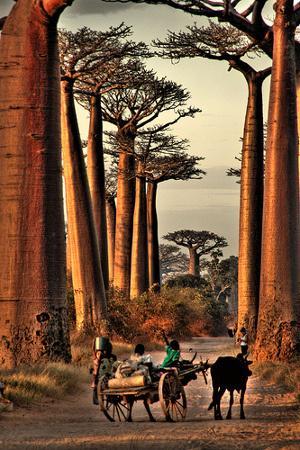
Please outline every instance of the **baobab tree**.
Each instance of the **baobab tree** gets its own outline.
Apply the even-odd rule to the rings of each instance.
[[[153,283],[153,275],[154,271],[159,272],[158,238],[157,231],[157,227],[153,228],[154,221],[152,212],[156,215],[156,206],[155,199],[150,212],[147,207],[146,192],[146,182],[150,180],[155,182],[155,177],[162,176],[161,181],[168,179],[168,176],[180,179],[188,179],[188,174],[192,177],[198,178],[203,172],[197,167],[197,163],[203,158],[190,156],[183,152],[188,146],[188,141],[185,139],[180,139],[166,132],[159,132],[164,126],[160,125],[145,130],[137,134],[134,147],[134,153],[136,169],[135,173],[136,181],[135,200],[132,237],[131,270],[130,297],[134,297],[139,295],[146,291],[149,286],[149,277],[151,281],[150,287]],[[107,133],[109,148],[107,152],[115,157],[119,155],[119,146],[115,133]],[[160,278],[158,273],[156,285],[158,285]],[[153,245],[155,241],[157,248]]]
[[[205,255],[211,255],[215,252],[220,250],[228,245],[226,239],[212,232],[206,231],[183,230],[179,230],[174,232],[169,233],[162,238],[164,239],[173,242],[177,245],[182,246],[188,249],[189,253],[189,274],[196,276],[199,276],[200,264],[200,258]]]
[[[42,0],[38,2],[31,0],[18,0],[4,22],[0,43],[0,106],[1,162],[0,205],[1,214],[0,227],[1,271],[0,318],[0,358],[2,367],[10,367],[22,363],[30,363],[44,359],[57,359],[70,360],[70,351],[66,305],[65,242],[62,189],[59,117],[60,112],[59,91],[59,66],[56,25],[61,13],[73,1],[57,0]]]
[[[291,0],[278,0],[275,5],[275,19],[273,25],[267,24],[263,17],[263,9],[267,0],[255,0],[246,7],[233,0],[223,3],[212,0],[203,1],[193,0],[186,2],[182,0],[144,0],[148,3],[169,5],[192,14],[218,18],[226,21],[247,34],[249,38],[257,43],[273,60],[269,109],[263,216],[261,271],[259,309],[256,345],[256,356],[260,359],[288,360],[299,353],[299,332],[297,335],[297,322],[300,316],[299,269],[300,264],[299,237],[299,187],[297,109],[296,89],[300,89],[300,44],[295,39],[295,28],[300,22],[300,2],[295,3]],[[300,98],[298,94],[298,111]],[[139,3],[142,0],[132,0]]]
[[[105,198],[105,176],[103,150],[103,124],[101,98],[110,90],[125,87],[129,64],[132,57],[132,65],[135,55],[150,56],[147,46],[141,42],[137,43],[124,39],[132,33],[131,28],[122,25],[112,28],[106,33],[97,32],[84,28],[76,33],[64,32],[66,45],[63,53],[68,55],[73,63],[76,58],[81,64],[76,71],[76,77],[75,96],[80,105],[89,111],[90,120],[87,147],[87,170],[94,217],[99,246],[104,282],[107,289],[109,280],[108,267],[108,259]],[[89,50],[89,63],[85,62],[88,48]],[[89,31],[82,36],[82,30]],[[78,53],[75,59],[73,54]]]
[[[148,162],[146,167],[147,183],[147,218],[148,240],[149,276],[149,285],[160,285],[160,272],[159,249],[158,226],[157,210],[156,205],[158,184],[170,180],[180,180],[184,181],[192,179],[201,179],[206,172],[201,169],[198,165],[204,158],[190,155],[183,151],[183,145],[186,149],[187,144],[187,140],[178,140],[171,135],[165,137],[164,149],[168,142],[174,150],[178,149],[179,151],[151,158]]]
[[[113,283],[114,269],[114,260],[115,240],[116,218],[116,207],[115,200],[117,193],[117,167],[113,164],[106,173],[105,180],[105,195],[106,207],[107,229],[108,256],[109,270],[109,279],[110,283]]]
[[[108,92],[102,100],[104,119],[117,127],[116,139],[118,143],[119,152],[116,230],[115,251],[114,285],[129,295],[130,289],[130,284],[133,220],[135,200],[135,167],[134,144],[138,133],[165,112],[173,112],[174,118],[160,126],[156,125],[156,133],[177,122],[184,117],[193,117],[199,109],[185,106],[191,96],[185,89],[173,82],[165,79],[158,79],[153,72],[146,69],[140,62],[133,71],[131,67],[132,78],[131,82],[121,89]]]
[[[72,274],[76,312],[76,325],[78,330],[84,331],[91,327],[100,328],[101,322],[106,316],[106,303],[105,290],[97,236],[95,226],[90,193],[81,143],[74,102],[74,85],[77,80],[96,70],[97,66],[103,64],[103,60],[109,60],[109,56],[119,52],[118,39],[128,35],[129,29],[122,25],[115,28],[111,28],[106,32],[95,32],[87,28],[80,29],[77,33],[61,32],[60,39],[61,69],[62,111],[63,145],[64,175],[65,176],[69,242],[71,248]],[[106,256],[102,263],[107,265],[107,251],[103,250]],[[105,225],[105,234],[104,240],[106,243],[106,222]],[[104,203],[101,207],[105,214]]]
[[[169,32],[165,41],[155,41],[161,56],[173,59],[203,57],[208,59],[228,62],[230,67],[242,73],[248,85],[248,99],[244,127],[241,172],[240,207],[239,242],[239,282],[238,286],[239,308],[239,324],[246,327],[253,340],[255,336],[258,316],[261,246],[264,163],[264,138],[263,115],[262,85],[264,80],[271,72],[271,68],[258,71],[241,58],[249,53],[257,52],[258,50],[244,33],[229,25],[219,25],[210,21],[208,28],[195,25],[187,27],[187,31],[182,31],[178,33]]]
[[[217,302],[223,294],[227,298],[230,294],[232,289],[236,284],[238,280],[238,258],[235,256],[231,256],[228,258],[220,259],[223,255],[221,251],[217,251],[212,253],[210,260],[205,260],[202,265],[202,269],[204,270],[204,277],[208,280]]]
[[[159,248],[161,277],[163,280],[167,280],[170,277],[175,276],[179,274],[187,273],[189,264],[189,260],[187,255],[185,253],[181,252],[180,248],[175,245],[167,244],[160,244]]]

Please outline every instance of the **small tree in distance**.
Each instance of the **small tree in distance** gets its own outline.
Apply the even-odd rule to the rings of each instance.
[[[196,276],[199,276],[199,269],[200,257],[206,255],[211,255],[212,253],[225,247],[228,245],[226,239],[212,232],[206,231],[181,230],[166,234],[163,239],[173,242],[180,246],[188,248],[190,257],[189,262],[189,274]]]

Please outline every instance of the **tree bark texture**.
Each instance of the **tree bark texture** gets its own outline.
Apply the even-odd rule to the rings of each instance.
[[[255,340],[258,312],[261,251],[262,216],[263,200],[264,166],[263,106],[262,108],[262,79],[253,74],[248,80],[248,99],[243,138],[241,177],[240,202],[239,242],[238,297],[239,301],[238,310],[238,316],[239,326],[244,326],[248,331],[250,339]]]
[[[42,7],[42,3],[29,0],[19,0],[14,7],[4,25],[0,43],[0,155],[1,159],[0,196],[1,219],[0,224],[1,279],[0,288],[0,367],[11,367],[23,363],[29,364],[44,359],[57,359],[70,360],[70,349],[66,306],[65,243],[61,167],[59,72],[56,21],[48,15]]]
[[[195,249],[191,247],[188,248],[189,252],[189,258],[190,256],[189,263],[189,274],[199,277],[199,263],[200,257]]]
[[[109,274],[109,281],[113,284],[114,274],[114,262],[115,244],[115,240],[116,218],[116,207],[114,198],[107,198],[106,201],[106,207],[107,229],[107,234],[108,252]]]
[[[133,221],[132,251],[131,258],[131,270],[130,293],[130,297],[133,298],[137,297],[144,293],[149,288],[148,277],[148,260],[147,237],[147,214],[146,191],[146,181],[145,177],[137,175],[136,180],[135,197],[135,203]],[[137,174],[141,172],[140,170],[141,162],[139,161],[137,165]]]
[[[126,295],[130,296],[130,282],[131,260],[132,235],[133,225],[133,218],[135,195],[135,161],[133,153],[130,153],[126,151],[120,151],[118,173],[117,198],[116,233],[115,236],[115,251],[114,274],[114,286],[123,291]]]
[[[74,102],[73,89],[73,81],[61,81],[62,91],[62,139],[64,174],[66,190],[66,198],[68,225],[69,243],[71,250],[72,274],[76,315],[76,328],[81,331],[92,328],[101,329],[102,320],[106,318],[106,305],[105,290],[102,273],[98,243],[93,217],[90,193],[83,155]]]
[[[274,47],[269,112],[265,181],[262,245],[261,281],[260,290],[260,303],[255,354],[259,360],[290,360],[299,350],[299,341],[297,342],[296,328],[299,317],[299,190],[298,163],[298,145],[296,99],[295,64],[293,10],[293,2],[289,0],[278,0],[274,25]]]
[[[109,282],[108,265],[107,234],[106,212],[105,203],[105,175],[103,149],[103,124],[101,110],[101,101],[100,96],[92,96],[90,102],[90,122],[88,139],[87,160],[87,170],[90,190],[94,217],[96,231],[98,239],[101,263],[105,288],[108,289]]]
[[[159,242],[158,233],[158,224],[156,204],[157,191],[158,183],[149,181],[147,185],[147,226],[148,248],[148,260],[149,282],[149,287],[154,285],[159,286],[161,285],[160,270]]]

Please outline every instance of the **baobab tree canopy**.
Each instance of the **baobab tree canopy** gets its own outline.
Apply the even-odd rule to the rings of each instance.
[[[206,255],[210,254],[227,246],[228,245],[226,239],[212,232],[206,231],[182,230],[169,233],[163,237],[165,239],[169,241],[174,242],[178,245],[188,248],[190,257],[189,264],[189,273],[195,276],[199,276],[199,265],[200,257]]]
[[[197,254],[202,255],[209,254],[214,250],[223,248],[228,245],[226,239],[212,232],[206,231],[181,230],[169,233],[162,238],[174,242],[178,245],[182,246],[196,250]]]

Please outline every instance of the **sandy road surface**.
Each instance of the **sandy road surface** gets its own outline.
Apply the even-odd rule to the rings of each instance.
[[[91,405],[91,391],[86,385],[76,396],[60,401],[33,407],[29,410],[19,409],[11,413],[3,414],[0,418],[0,450],[16,449],[20,450],[51,449],[157,449],[161,450],[178,449],[216,449],[220,450],[251,449],[300,449],[300,426],[299,405],[293,403],[292,397],[270,386],[260,384],[258,379],[252,376],[249,380],[245,401],[246,421],[239,420],[238,396],[235,397],[236,405],[233,409],[233,420],[213,421],[213,411],[206,411],[211,398],[210,376],[209,387],[205,385],[201,375],[197,381],[191,382],[186,388],[188,403],[188,412],[186,421],[182,423],[166,423],[157,403],[152,410],[157,420],[157,423],[149,423],[142,404],[135,404],[133,413],[134,423],[109,423],[96,406]],[[210,362],[214,361],[218,355],[234,355],[231,338],[201,338],[182,345],[183,349],[187,349],[191,346],[201,354],[204,359],[209,358]],[[156,352],[153,357],[158,361],[162,361],[163,353]],[[226,412],[228,397],[223,399],[223,412]]]

